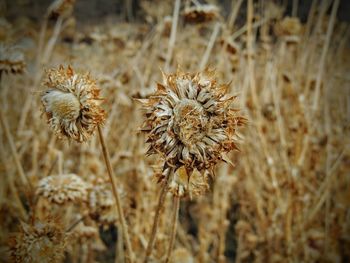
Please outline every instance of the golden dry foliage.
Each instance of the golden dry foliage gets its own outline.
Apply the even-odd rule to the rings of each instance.
[[[124,22],[125,13],[85,24],[71,13],[74,1],[57,1],[47,10],[46,15],[57,9],[58,20],[50,20],[43,14],[44,23],[34,21],[27,17],[6,16],[0,20],[0,39],[6,43],[0,49],[0,70],[10,74],[1,74],[0,99],[0,227],[0,262],[22,261],[37,262],[38,254],[45,256],[42,262],[125,262],[127,254],[119,220],[100,145],[94,131],[103,123],[102,132],[110,154],[110,163],[115,176],[136,262],[142,261],[152,229],[152,224],[166,169],[173,167],[178,168],[169,181],[169,188],[161,212],[155,244],[149,262],[164,262],[170,238],[173,207],[172,196],[181,197],[181,206],[172,256],[173,262],[349,262],[350,232],[350,157],[349,24],[338,21],[336,15],[340,1],[314,1],[306,20],[296,17],[298,5],[290,13],[274,1],[232,1],[232,6],[214,4],[220,1],[207,1],[216,9],[215,18],[197,10],[208,10],[198,1],[140,1],[140,11],[133,22]],[[145,133],[140,132],[145,112],[138,100],[142,101],[146,109]],[[3,47],[23,52],[23,56],[12,56]],[[186,10],[192,10],[193,23],[186,23]],[[60,223],[44,220],[51,216],[60,218]],[[244,116],[248,122],[239,128]],[[57,134],[73,140],[58,139]],[[150,151],[158,154],[145,155],[151,145]],[[175,3],[180,3],[179,9],[174,11]],[[237,146],[240,151],[230,151]]]

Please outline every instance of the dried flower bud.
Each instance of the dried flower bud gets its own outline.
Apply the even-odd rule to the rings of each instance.
[[[299,18],[293,17],[285,17],[284,19],[278,22],[275,26],[274,30],[276,35],[279,36],[291,38],[293,37],[296,38],[300,35],[302,30],[302,26],[300,22]]]
[[[42,179],[39,182],[36,194],[45,198],[50,202],[58,204],[64,204],[68,202],[78,203],[82,201],[86,201],[88,192],[88,184],[85,182],[78,176],[74,174],[68,174],[66,175],[59,175],[49,176]]]
[[[103,123],[105,119],[105,112],[100,105],[102,99],[99,95],[100,89],[96,86],[95,81],[91,79],[89,75],[74,74],[72,67],[68,67],[66,71],[61,65],[58,69],[52,69],[48,70],[46,79],[43,84],[49,89],[42,93],[41,100],[49,123],[51,127],[58,135],[62,135],[80,142],[88,140],[95,130],[97,126]]]
[[[89,193],[89,198],[88,203],[89,213],[92,219],[93,219],[100,225],[104,226],[108,226],[117,222],[118,218],[117,208],[116,207],[115,202],[110,184],[101,179],[96,179]],[[122,203],[125,203],[126,195],[123,188],[118,184],[118,192],[122,199]]]
[[[230,106],[235,97],[228,97],[226,93],[229,85],[218,85],[215,80],[213,71],[206,70],[200,73],[192,74],[177,72],[176,74],[164,75],[165,85],[158,84],[156,92],[147,99],[139,99],[143,104],[146,111],[146,118],[142,130],[148,134],[148,138],[147,142],[151,144],[148,154],[161,153],[169,166],[177,167],[185,166],[190,171],[196,168],[199,171],[213,167],[218,161],[224,159],[224,153],[237,148],[236,144],[237,140],[236,128],[244,124],[246,120],[242,117],[237,116],[237,111]]]
[[[57,221],[47,220],[47,222],[41,222],[37,221],[34,226],[22,223],[20,228],[20,232],[10,238],[9,243],[11,255],[13,262],[32,262],[55,263],[62,262],[64,257],[65,241],[65,233],[61,224]]]
[[[65,18],[69,17],[72,13],[74,8],[75,2],[75,0],[56,0],[49,6],[48,11],[48,13],[49,17],[55,19],[59,17]]]
[[[190,263],[194,263],[195,261],[193,257],[189,251],[187,249],[183,248],[178,248],[174,250],[172,258],[172,262]]]
[[[202,23],[211,21],[215,19],[219,16],[219,10],[216,6],[208,4],[203,5],[188,7],[187,6],[183,12],[183,16],[186,22],[191,23]]]
[[[14,74],[19,73],[23,73],[25,66],[24,56],[22,52],[14,47],[11,47],[0,44],[0,75],[2,72],[7,73],[12,73]]]
[[[192,171],[187,171],[185,166],[181,166],[175,173],[169,184],[169,190],[173,195],[181,197],[188,195],[192,198],[194,196],[200,195],[204,193],[209,187],[207,180],[208,176],[204,171],[202,175],[196,168]]]
[[[99,237],[99,233],[98,228],[97,226],[90,225],[86,225],[82,222],[81,221],[74,229],[72,235],[78,241],[82,243],[83,243],[89,240],[89,241],[93,241],[93,240],[98,238]]]

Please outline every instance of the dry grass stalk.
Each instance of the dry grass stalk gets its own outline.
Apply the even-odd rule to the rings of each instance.
[[[100,126],[98,126],[98,133],[101,144],[104,159],[106,164],[107,170],[111,185],[112,185],[113,194],[115,199],[119,217],[121,222],[123,236],[126,244],[127,253],[127,259],[130,263],[134,262],[134,256],[133,251],[131,245],[128,229],[125,218],[121,203],[121,199],[118,192],[115,177],[113,170],[111,166],[109,154],[106,146],[102,131]]]
[[[170,262],[171,257],[173,250],[174,243],[176,235],[177,226],[178,220],[179,211],[180,207],[180,197],[178,196],[174,196],[174,208],[172,222],[170,237],[169,246],[167,252],[166,260],[165,261],[166,263]]]

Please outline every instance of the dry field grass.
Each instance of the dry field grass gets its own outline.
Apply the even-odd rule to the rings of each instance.
[[[38,23],[24,16],[6,20],[6,10],[0,21],[0,115],[1,119],[0,142],[0,246],[1,262],[162,262],[204,262],[350,262],[350,79],[349,24],[336,20],[340,1],[313,1],[306,20],[302,22],[296,17],[299,1],[293,1],[292,11],[287,14],[284,4],[271,1],[235,0],[226,9],[216,1],[208,1],[211,5],[203,5],[196,1],[139,1],[139,10],[136,17],[131,13],[133,1],[126,1],[126,13],[77,26],[73,11],[75,0],[55,0]],[[215,70],[217,84],[229,84],[225,92],[235,98],[231,105],[240,111],[233,114],[224,102],[219,121],[225,132],[230,128],[239,151],[218,139],[219,155],[212,158],[210,167],[204,167],[196,154],[190,154],[195,161],[183,166],[165,159],[163,148],[157,145],[159,154],[146,155],[155,138],[140,131],[146,118],[143,104],[153,110],[148,99],[158,89],[162,97],[168,83],[162,72],[179,76],[184,72],[207,72],[208,67]],[[55,89],[73,75],[91,85],[77,118],[87,117],[89,125],[76,129],[65,122],[54,123],[45,103],[60,100],[59,95],[45,93],[49,88]],[[203,110],[191,101],[194,111],[193,116],[173,120],[193,128]],[[179,143],[185,143],[187,136],[199,136],[198,128],[188,135],[173,130]],[[158,225],[152,251],[148,246],[156,217]],[[245,125],[238,127],[240,115],[247,119]],[[72,102],[66,107],[73,107],[77,101],[66,91]],[[171,111],[170,115],[184,109],[179,106]],[[59,129],[68,124],[71,133]],[[68,118],[65,112],[56,118]],[[157,210],[159,200],[163,201],[161,209]]]

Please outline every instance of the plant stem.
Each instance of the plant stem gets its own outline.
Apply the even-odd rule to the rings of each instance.
[[[0,109],[0,118],[1,126],[2,126],[5,133],[5,135],[10,147],[11,153],[14,159],[17,170],[23,183],[27,183],[30,190],[30,194],[34,193],[33,192],[33,187],[27,175],[25,174],[18,155],[14,141],[14,140],[11,134],[6,118],[1,108]]]
[[[127,253],[127,257],[129,262],[134,262],[134,258],[127,226],[125,218],[121,204],[120,197],[117,190],[115,177],[111,166],[109,154],[106,146],[102,131],[100,126],[98,126],[98,132],[103,154],[107,169],[108,174],[112,188],[113,194],[115,198],[119,218],[121,223],[122,233],[125,241]]]
[[[167,52],[166,56],[165,71],[167,71],[168,70],[170,65],[174,47],[175,46],[176,38],[177,27],[179,15],[179,12],[181,4],[181,0],[176,0],[175,3],[173,15],[172,19],[171,34],[169,39],[169,43]]]
[[[180,204],[180,197],[178,196],[174,196],[174,211],[172,221],[171,235],[169,245],[165,262],[168,263],[170,260],[173,249],[176,233],[178,219]]]
[[[79,219],[74,222],[66,231],[66,233],[68,233],[72,231],[78,224],[84,220],[87,215],[82,215]]]
[[[161,190],[158,203],[156,210],[156,214],[155,215],[153,224],[152,229],[151,235],[147,246],[146,253],[144,261],[144,263],[147,263],[153,249],[154,244],[158,226],[160,218],[160,214],[165,201],[165,197],[166,197],[169,180],[168,179],[172,171],[172,169],[171,169]]]

